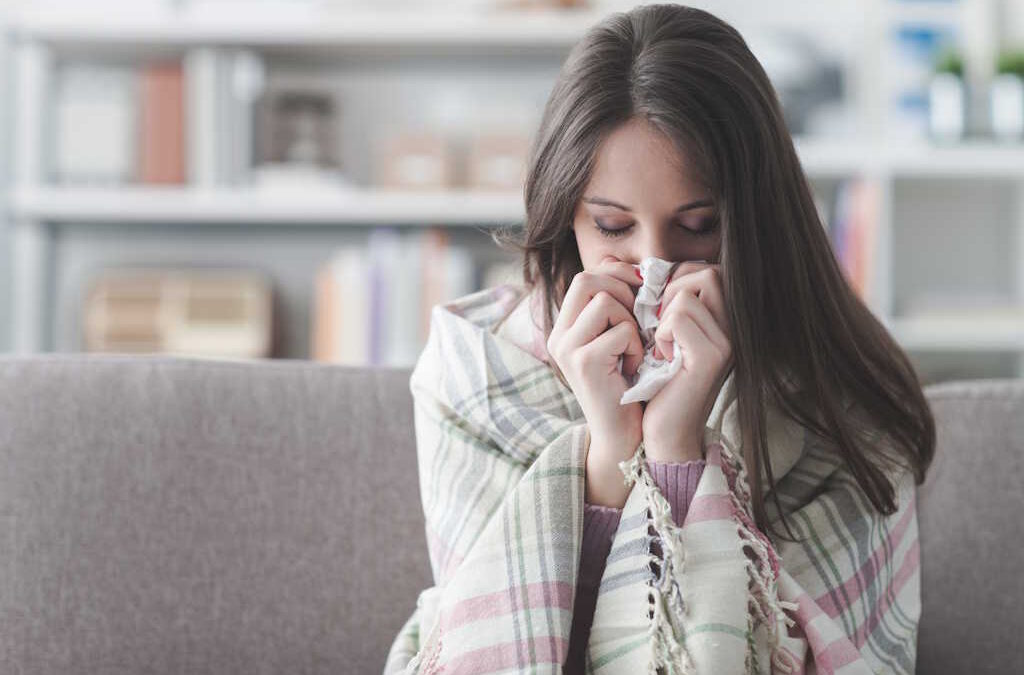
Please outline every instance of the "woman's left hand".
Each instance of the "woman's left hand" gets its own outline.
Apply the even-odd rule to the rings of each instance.
[[[643,437],[647,459],[654,461],[687,461],[703,458],[704,428],[718,394],[732,367],[731,331],[720,273],[720,265],[700,262],[685,262],[677,266],[664,290],[659,324],[655,331],[655,356],[672,359],[674,342],[681,344],[682,365],[669,381],[646,403],[642,420]]]

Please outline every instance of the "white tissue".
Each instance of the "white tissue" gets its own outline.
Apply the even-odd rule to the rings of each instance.
[[[633,310],[638,322],[641,338],[644,348],[643,360],[634,376],[625,375],[630,386],[624,393],[620,400],[620,404],[650,400],[671,378],[681,367],[681,345],[673,340],[673,360],[655,358],[654,353],[655,344],[654,333],[661,319],[655,314],[668,280],[680,263],[663,260],[655,257],[647,257],[634,267],[640,270],[643,277],[643,282],[636,295]],[[623,359],[619,360],[619,372],[622,373]]]

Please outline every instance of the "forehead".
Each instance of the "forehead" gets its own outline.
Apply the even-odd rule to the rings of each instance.
[[[682,150],[666,135],[642,118],[633,118],[612,131],[600,145],[595,158],[594,168],[588,186],[592,194],[600,191],[600,196],[612,199],[633,207],[638,206],[635,202],[657,203],[663,200],[673,203],[673,208],[682,199],[702,194],[703,189],[696,171]]]

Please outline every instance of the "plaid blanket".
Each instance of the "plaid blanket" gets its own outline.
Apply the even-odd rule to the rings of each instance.
[[[619,464],[630,490],[602,577],[585,659],[588,673],[913,673],[920,606],[917,525],[913,476],[906,472],[898,477],[898,512],[879,516],[829,443],[774,410],[768,410],[768,440],[778,496],[798,541],[775,540],[755,527],[730,374],[712,410],[705,434],[706,466],[683,525],[676,527],[668,504],[645,467],[642,442],[632,458]],[[587,425],[574,395],[526,345],[535,344],[528,322],[500,321],[510,308],[519,317],[527,304],[524,286],[504,283],[432,308],[430,337],[411,375],[421,496],[434,585],[424,590],[388,652],[384,673],[559,673],[567,655],[582,536]],[[768,500],[772,520],[780,515]]]

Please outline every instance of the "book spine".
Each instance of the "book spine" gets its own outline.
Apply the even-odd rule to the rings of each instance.
[[[184,77],[182,63],[152,65],[142,73],[141,89],[140,160],[140,181],[150,184],[180,184],[186,181],[185,142]]]

